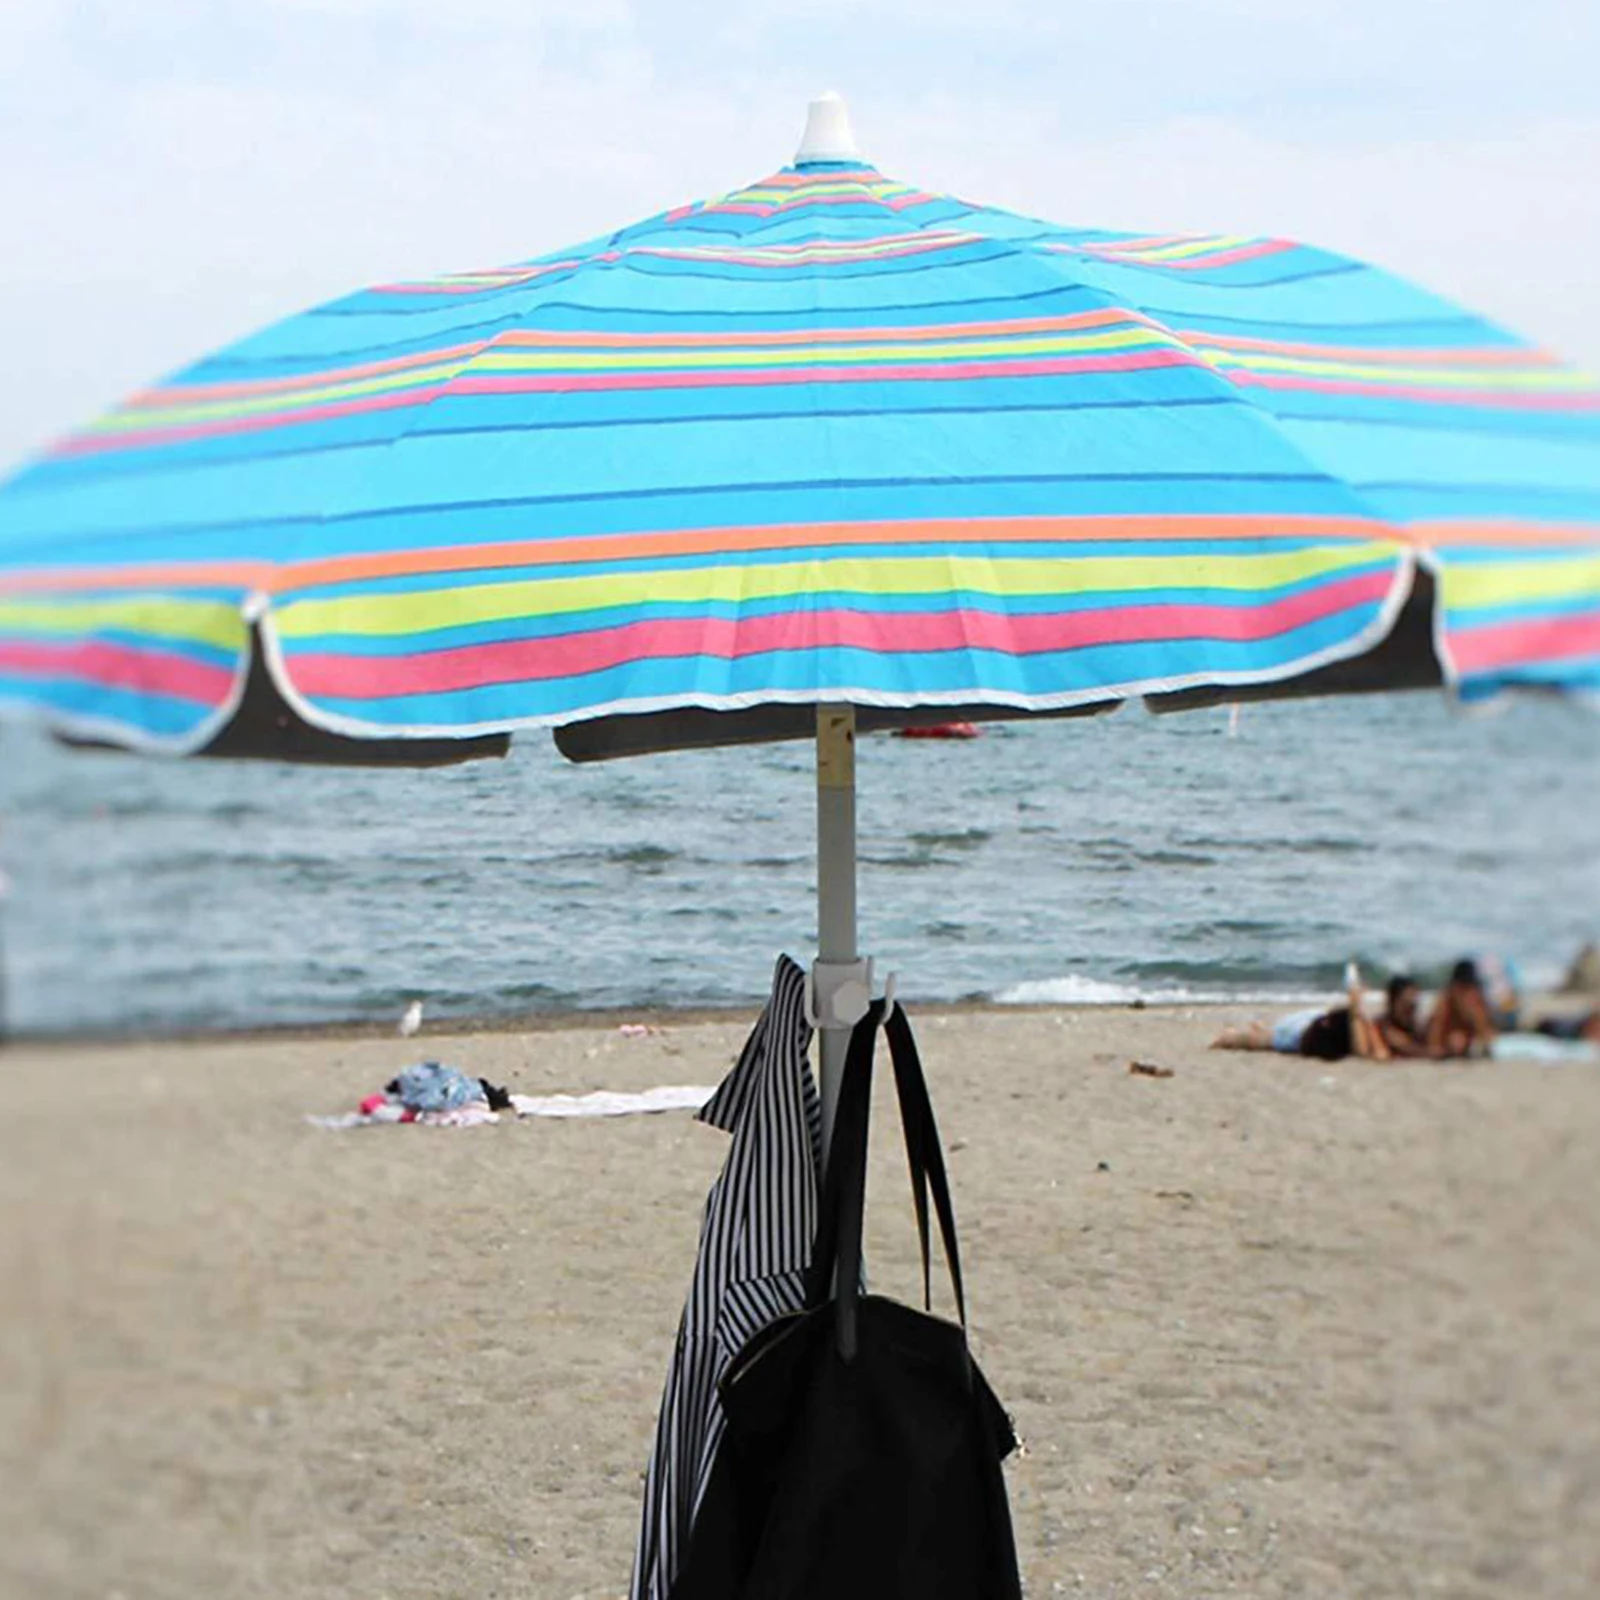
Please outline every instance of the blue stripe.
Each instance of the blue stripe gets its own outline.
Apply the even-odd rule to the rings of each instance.
[[[1508,566],[1571,563],[1585,564],[1594,562],[1600,555],[1600,547],[1566,544],[1539,548],[1523,548],[1513,545],[1495,546],[1479,545],[1445,546],[1435,550],[1434,555],[1445,567],[1467,567],[1477,565],[1501,565]],[[1596,542],[1600,545],[1600,532]]]
[[[1415,401],[1251,389],[1250,399],[1284,424],[1312,423],[1321,426],[1391,428],[1399,432],[1445,432],[1460,437],[1464,450],[1492,449],[1494,438],[1593,442],[1600,439],[1600,411],[1561,412],[1531,409],[1443,408]]]
[[[9,700],[79,718],[91,718],[117,723],[137,734],[176,739],[195,734],[215,712],[214,708],[167,696],[102,687],[67,679],[39,679],[0,671],[0,701]]]
[[[1382,517],[1403,524],[1443,520],[1500,520],[1597,525],[1596,542],[1600,545],[1600,493],[1550,491],[1530,485],[1477,485],[1458,488],[1448,484],[1372,484],[1358,486],[1362,498]]]
[[[1461,699],[1467,703],[1482,703],[1517,687],[1536,687],[1589,696],[1600,696],[1600,653],[1589,657],[1560,662],[1540,662],[1510,670],[1497,668],[1488,673],[1462,674],[1458,686]]]
[[[1320,421],[1284,424],[1286,430],[1311,460],[1362,490],[1424,488],[1460,496],[1507,487],[1526,493],[1524,486],[1535,486],[1537,494],[1572,493],[1593,495],[1600,506],[1600,453],[1589,440],[1502,436],[1489,445],[1480,434],[1453,432],[1439,413],[1431,413],[1425,426],[1402,433],[1394,429],[1328,425]]]
[[[1414,346],[1453,348],[1484,346],[1529,347],[1521,338],[1465,313],[1452,311],[1442,302],[1431,302],[1425,313],[1399,319],[1287,320],[1278,315],[1221,315],[1210,309],[1165,307],[1141,301],[1144,313],[1175,329],[1303,343],[1368,344],[1381,349]]]

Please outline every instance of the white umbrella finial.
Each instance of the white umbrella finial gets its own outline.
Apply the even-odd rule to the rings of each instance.
[[[795,165],[819,162],[860,160],[845,100],[837,93],[830,91],[809,102],[805,131],[795,158]]]

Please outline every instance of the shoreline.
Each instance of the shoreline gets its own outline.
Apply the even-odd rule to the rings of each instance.
[[[655,1005],[469,1013],[430,1018],[415,1035],[400,1036],[395,1021],[355,1018],[244,1025],[0,1032],[0,1059],[8,1049],[51,1052],[112,1049],[120,1046],[295,1043],[300,1042],[490,1037],[614,1030],[629,1023],[667,1029],[754,1020],[766,1000],[761,998],[678,1007]],[[1333,991],[1319,997],[1299,995],[1270,999],[1256,995],[1231,998],[1004,1001],[992,998],[910,1001],[907,1008],[917,1017],[1067,1015],[1181,1017],[1195,1014],[1259,1016],[1340,1003],[1341,997]],[[1577,990],[1536,990],[1522,997],[1524,1018],[1528,1024],[1552,1013],[1595,1008],[1600,996]]]
[[[326,1041],[392,1040],[412,1044],[430,1040],[614,1030],[633,1023],[666,1030],[755,1020],[765,1001],[755,997],[749,1001],[676,1007],[660,1006],[581,1008],[526,1012],[451,1015],[427,1020],[415,1035],[401,1036],[393,1020],[346,1019],[237,1026],[110,1029],[53,1032],[15,1031],[0,1036],[0,1055],[7,1049],[52,1052],[112,1049],[123,1046],[300,1043]],[[1073,1014],[1183,1017],[1195,1013],[1261,1013],[1319,1005],[1325,1001],[1288,997],[1281,1000],[1210,998],[1187,1000],[1028,1001],[1010,1002],[986,998],[902,1002],[918,1018]],[[1330,993],[1324,1003],[1335,1004],[1339,997]]]

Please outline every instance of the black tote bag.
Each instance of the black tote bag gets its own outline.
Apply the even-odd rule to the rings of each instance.
[[[873,1046],[885,1012],[880,1001],[853,1031],[840,1093],[804,1310],[766,1327],[737,1357],[720,1384],[727,1425],[671,1600],[1019,1600],[1020,1587],[1001,1462],[1016,1444],[1009,1420],[969,1353],[961,1266],[943,1157],[915,1043],[903,1013],[892,1008],[887,1024],[922,1251],[925,1306],[931,1302],[928,1196],[931,1192],[961,1321],[955,1323],[859,1289]]]

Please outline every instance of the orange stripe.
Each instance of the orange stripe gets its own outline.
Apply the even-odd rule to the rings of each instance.
[[[44,568],[27,571],[0,573],[0,594],[71,592],[103,590],[171,593],[196,588],[238,589],[241,593],[270,590],[279,566],[266,561],[211,562],[197,561],[160,563],[120,567]]]
[[[1111,516],[1039,517],[784,525],[568,538],[355,555],[298,563],[279,572],[276,593],[362,579],[598,561],[878,544],[894,545],[944,541],[956,544],[1216,539],[1312,537],[1404,540],[1404,533],[1374,519],[1323,516]]]

